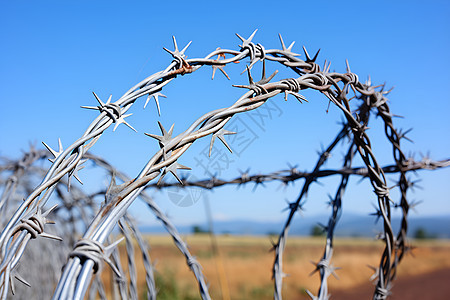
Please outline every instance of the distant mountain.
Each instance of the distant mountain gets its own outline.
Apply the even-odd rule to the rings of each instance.
[[[231,220],[229,221],[214,221],[214,232],[218,234],[257,235],[278,234],[285,222],[270,222],[239,220]],[[356,236],[361,237],[373,237],[378,233],[382,232],[383,225],[381,219],[375,224],[375,217],[352,214],[344,214],[339,221],[336,227],[335,236],[346,237]],[[450,238],[450,216],[437,216],[435,217],[410,217],[408,221],[408,236],[412,237],[418,229],[422,229],[429,235],[438,238]],[[327,225],[328,220],[328,216],[324,215],[312,216],[296,217],[290,226],[289,235],[305,236],[309,236],[313,226],[320,224]],[[199,226],[204,230],[208,229],[206,224],[194,224],[186,226],[176,226],[181,234],[185,234],[192,233],[193,226]],[[162,226],[140,226],[141,231],[145,233],[164,233],[166,232]],[[398,232],[401,222],[401,218],[392,218],[392,225],[394,230]]]

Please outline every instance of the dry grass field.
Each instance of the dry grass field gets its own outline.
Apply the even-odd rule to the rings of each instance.
[[[185,237],[190,247],[191,253],[197,257],[207,278],[213,299],[222,299],[219,274],[225,277],[231,299],[273,299],[272,271],[271,271],[274,255],[270,250],[271,242],[269,237],[230,236],[218,236],[217,240],[220,250],[219,256],[214,256],[211,250],[211,238],[207,235],[190,235]],[[366,239],[336,239],[333,264],[341,269],[337,270],[338,279],[330,276],[329,285],[331,293],[338,295],[350,290],[361,289],[371,292],[372,286],[369,279],[373,272],[367,265],[377,266],[382,248],[382,242]],[[159,289],[159,299],[199,299],[194,276],[186,265],[184,257],[173,244],[170,236],[146,236],[151,248],[150,254],[156,269],[156,283]],[[318,274],[309,275],[315,269],[311,261],[318,261],[321,257],[323,249],[323,238],[311,238],[289,237],[284,256],[284,270],[289,276],[284,279],[284,299],[309,299],[305,293],[305,288],[316,294],[319,281]],[[422,274],[429,274],[437,271],[450,269],[450,241],[430,240],[426,241],[413,241],[414,251],[404,259],[398,271],[398,279],[410,278]],[[138,278],[141,291],[145,291],[145,278],[141,274]],[[143,273],[142,258],[137,257],[138,275]],[[125,256],[121,262],[126,263]]]

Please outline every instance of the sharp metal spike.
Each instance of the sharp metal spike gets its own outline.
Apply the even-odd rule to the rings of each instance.
[[[39,235],[44,238],[52,239],[60,241],[64,241],[63,240],[62,238],[55,235],[54,235],[47,233],[44,232]]]
[[[349,64],[348,59],[344,60],[346,61],[346,67],[347,73],[351,73],[351,70]]]
[[[59,204],[56,204],[54,205],[49,209],[43,213],[42,212],[42,217],[44,217],[44,218],[48,216],[58,205]]]
[[[312,60],[312,62],[316,62],[315,61],[317,58],[321,50],[320,48],[316,53]]]
[[[177,51],[178,51],[177,41],[176,40],[175,36],[172,36],[174,47],[176,52]]]
[[[109,257],[114,250],[124,239],[124,237],[121,237],[121,238],[112,243],[106,247],[104,248],[104,252],[107,257]]]
[[[92,92],[97,101],[100,105],[100,106],[104,107],[102,106],[106,106],[105,105],[101,100],[96,94],[95,92]]]
[[[20,282],[29,287],[31,287],[31,284],[26,281],[21,275],[16,272],[14,272],[14,277]]]
[[[306,59],[308,60],[306,61],[310,61],[311,60],[308,52],[305,47],[306,46],[302,46],[303,50],[305,54]]]
[[[255,29],[253,33],[251,35],[247,40],[250,42],[253,38],[258,30],[259,29]]]
[[[279,34],[278,33],[279,37],[282,47],[283,51],[286,51],[287,50],[284,43],[283,39],[280,33]]]
[[[234,34],[243,42],[245,41],[245,39],[237,33]]]
[[[214,142],[216,137],[226,146],[228,150],[232,153],[232,150],[225,140],[224,135],[227,135],[236,134],[236,132],[232,132],[221,128],[220,130],[213,134],[210,142],[209,155],[210,157],[212,152],[213,144]]]
[[[190,45],[192,42],[191,40],[180,52],[180,54],[182,54],[183,56],[184,53]]]

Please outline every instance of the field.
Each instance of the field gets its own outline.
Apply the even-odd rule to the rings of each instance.
[[[274,257],[269,237],[227,236],[218,236],[217,241],[220,250],[218,256],[214,256],[211,250],[211,241],[209,235],[190,235],[185,237],[191,252],[200,261],[210,286],[212,299],[222,299],[219,274],[226,279],[221,286],[231,295],[231,299],[273,299],[272,275],[271,270]],[[445,282],[450,278],[450,241],[428,240],[412,242],[415,247],[411,255],[407,255],[398,270],[398,279],[393,289],[393,299],[426,299],[413,292],[415,287],[424,295],[434,292],[432,299],[439,299],[439,294],[445,299],[444,291],[449,286],[439,284],[435,288],[431,283],[436,279],[429,279],[434,275]],[[336,239],[333,264],[341,269],[337,270],[338,278],[329,277],[329,288],[333,299],[369,299],[374,286],[368,281],[373,272],[367,265],[377,266],[378,262],[383,243],[367,239]],[[146,236],[151,248],[150,254],[156,269],[156,283],[159,290],[159,299],[199,299],[194,276],[186,265],[184,257],[173,244],[169,236]],[[284,289],[283,294],[285,299],[309,299],[305,293],[306,288],[316,294],[320,278],[317,273],[309,275],[315,269],[311,261],[319,261],[323,250],[323,238],[309,238],[289,237],[284,256],[284,272],[290,275],[284,279]],[[144,271],[141,258],[137,257],[136,261],[139,275]],[[140,290],[145,291],[145,277],[138,276]],[[406,294],[405,289],[412,293],[411,298],[405,298]],[[126,262],[125,256],[121,262]]]

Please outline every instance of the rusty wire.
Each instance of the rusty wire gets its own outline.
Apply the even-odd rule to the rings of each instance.
[[[300,102],[307,101],[299,92],[305,89],[318,90],[342,111],[346,120],[345,130],[350,132],[352,144],[346,157],[343,171],[328,171],[343,176],[337,194],[342,195],[349,175],[356,171],[350,168],[353,152],[353,144],[365,164],[365,174],[370,180],[378,200],[378,212],[384,223],[384,249],[377,274],[377,286],[374,292],[374,299],[384,299],[389,295],[390,283],[395,277],[397,266],[408,248],[406,241],[408,204],[405,193],[411,184],[406,177],[408,161],[400,148],[400,140],[406,136],[395,129],[385,95],[384,86],[376,88],[370,82],[361,83],[356,74],[352,73],[347,63],[347,73],[330,72],[327,64],[321,69],[316,62],[318,51],[312,58],[304,48],[306,60],[299,59],[292,49],[292,43],[287,49],[280,35],[282,49],[266,49],[260,44],[252,43],[256,30],[247,40],[238,35],[242,43],[239,50],[217,49],[203,58],[186,59],[185,53],[189,44],[180,51],[174,37],[174,51],[164,49],[172,55],[173,61],[165,70],[155,73],[133,87],[115,102],[110,98],[104,102],[94,93],[98,106],[83,106],[88,109],[98,110],[100,114],[88,127],[83,136],[64,150],[60,141],[58,152],[44,144],[53,155],[52,164],[41,183],[36,187],[10,217],[0,236],[1,256],[0,279],[2,299],[6,298],[12,273],[29,241],[39,236],[58,239],[44,231],[49,211],[42,210],[64,175],[68,174],[68,189],[73,178],[79,180],[78,173],[88,158],[87,151],[97,142],[104,131],[114,123],[114,129],[122,123],[134,129],[125,119],[131,115],[126,113],[138,98],[147,95],[147,102],[154,96],[159,112],[158,96],[163,87],[179,75],[190,74],[206,64],[220,70],[228,77],[223,68],[227,64],[251,58],[247,70],[249,85],[235,85],[248,90],[230,107],[214,110],[197,119],[187,130],[172,138],[173,127],[168,131],[160,124],[162,135],[147,134],[158,141],[161,149],[152,157],[135,178],[118,186],[113,181],[105,196],[105,203],[92,219],[81,240],[76,243],[54,294],[54,299],[83,297],[96,270],[100,260],[106,260],[116,272],[120,273],[108,257],[114,250],[115,243],[109,246],[104,245],[113,229],[126,213],[127,209],[153,179],[160,176],[158,183],[170,172],[179,180],[176,169],[187,169],[177,161],[197,139],[212,135],[211,145],[216,137],[225,143],[224,135],[233,134],[223,128],[234,115],[256,109],[272,97],[282,93],[293,96]],[[341,133],[327,150],[322,153],[314,171],[307,176],[299,197],[290,207],[289,217],[275,246],[274,281],[276,299],[281,299],[281,289],[283,276],[282,257],[290,222],[302,203],[302,199],[332,149],[342,138]],[[374,109],[382,119],[388,139],[393,148],[395,167],[384,169],[378,163],[371,149],[371,143],[366,131],[368,118]],[[400,203],[403,213],[402,227],[396,236],[391,227],[391,200],[384,173],[390,170],[400,173],[399,187],[402,195]],[[317,297],[324,300],[327,296],[326,278],[334,269],[328,262],[331,257],[333,229],[339,214],[341,200],[336,195],[333,205],[333,214],[328,227],[327,248],[321,261],[316,265],[322,279],[322,286]],[[294,71],[300,77],[284,79],[270,84],[275,73],[265,78],[265,61],[279,62]],[[197,261],[191,257],[186,256],[187,262],[198,280],[200,293],[203,299],[210,299],[209,293]],[[251,75],[251,69],[259,61],[263,61],[263,77],[255,83]],[[349,103],[353,98],[363,103],[358,110],[352,111]],[[11,180],[5,194],[7,200],[14,187],[14,180]],[[351,89],[355,96],[348,98]],[[5,203],[2,196],[1,206]],[[232,58],[223,58],[229,54]]]

